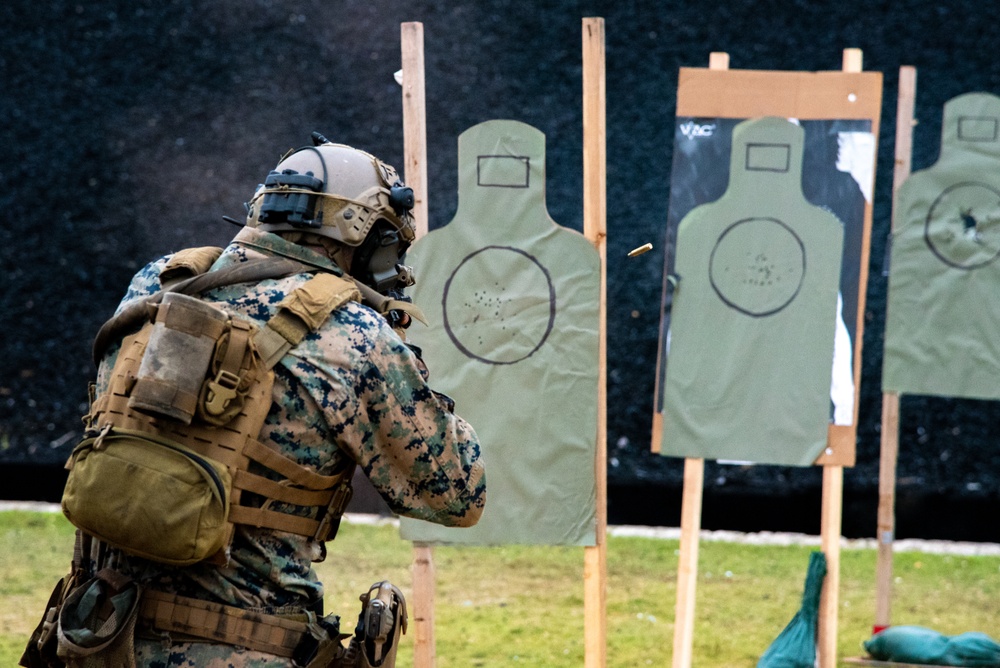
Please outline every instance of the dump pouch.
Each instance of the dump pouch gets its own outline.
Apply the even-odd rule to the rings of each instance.
[[[58,655],[68,668],[135,668],[134,629],[138,613],[140,594],[140,587],[128,577],[109,569],[102,569],[91,579],[73,590],[63,604],[58,616]]]

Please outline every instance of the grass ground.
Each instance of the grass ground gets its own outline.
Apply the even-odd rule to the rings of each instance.
[[[437,665],[441,668],[477,666],[541,666],[547,668],[583,665],[583,551],[579,548],[506,546],[502,547],[435,547],[436,579],[435,618]],[[805,546],[767,546],[703,540],[700,550],[693,665],[717,668],[751,666],[798,610],[810,551],[816,548]],[[608,667],[669,666],[671,656],[678,541],[613,535],[608,541]],[[902,551],[894,560],[893,622],[931,627],[947,635],[978,630],[1000,639],[1000,556],[965,556]],[[0,513],[0,657],[0,666],[14,666],[56,580],[66,569],[72,545],[73,528],[58,513],[7,511]],[[358,595],[376,580],[390,579],[410,595],[412,549],[395,527],[345,523],[318,571],[327,586],[327,610],[338,611],[350,625],[359,608]],[[842,550],[838,644],[840,656],[862,656],[861,642],[870,636],[874,615],[875,552],[870,549]],[[401,643],[399,666],[412,665],[413,634]]]

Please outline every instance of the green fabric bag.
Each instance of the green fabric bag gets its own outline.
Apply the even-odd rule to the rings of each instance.
[[[188,565],[210,557],[225,546],[231,526],[227,521],[232,484],[231,475],[225,466],[172,441],[149,434],[114,429],[105,435],[83,440],[75,450],[62,501],[63,512],[73,524],[96,538],[134,555],[169,564]]]
[[[813,668],[816,660],[816,642],[819,604],[823,581],[827,572],[825,555],[819,551],[811,553],[810,557],[801,608],[760,658],[756,668]]]
[[[863,643],[865,650],[876,660],[928,665],[974,667],[1000,667],[1000,644],[984,633],[968,632],[950,637],[926,627],[905,625],[888,627]]]

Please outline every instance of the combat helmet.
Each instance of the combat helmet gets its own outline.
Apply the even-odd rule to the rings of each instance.
[[[415,237],[415,228],[411,212],[414,202],[413,190],[402,182],[394,168],[368,153],[346,145],[333,143],[314,131],[312,145],[293,150],[286,154],[258,188],[247,205],[247,226],[270,232],[308,232],[331,239],[353,249],[352,275],[382,293],[412,282],[407,268],[398,263]]]

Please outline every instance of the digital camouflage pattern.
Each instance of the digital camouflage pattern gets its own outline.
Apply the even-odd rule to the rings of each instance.
[[[337,470],[345,456],[355,460],[394,513],[451,526],[467,526],[476,523],[485,505],[485,480],[478,439],[471,425],[450,410],[451,400],[428,387],[426,365],[377,312],[355,301],[338,308],[320,329],[308,335],[275,366],[274,400],[259,439],[275,445],[282,453],[326,476]],[[294,534],[237,525],[229,564],[223,567],[203,563],[185,567],[172,567],[135,558],[125,558],[125,570],[146,587],[271,614],[297,613],[322,601],[323,589],[311,564],[326,557],[323,543]],[[136,641],[140,666],[231,666],[268,668],[292,664],[270,655],[203,643],[165,645],[158,641]],[[202,295],[209,303],[263,325],[286,295],[309,279],[310,273],[285,278],[219,288]],[[245,227],[225,250],[212,269],[265,256],[285,256],[341,274],[328,258],[273,234]],[[134,277],[118,311],[131,301],[157,292],[167,256],[146,266]],[[118,351],[116,346],[103,359],[98,376],[98,393],[106,388]]]
[[[193,642],[175,643],[136,639],[136,666],[144,668],[294,668],[291,659],[285,659],[269,654],[226,645]]]

